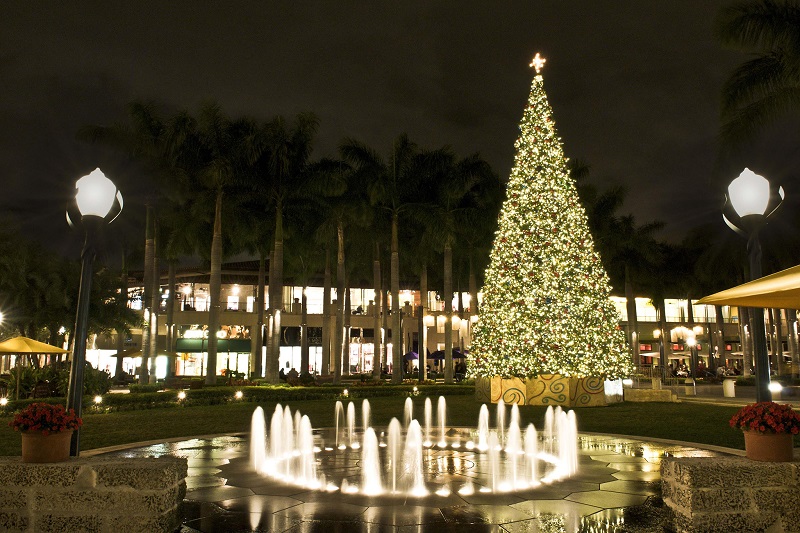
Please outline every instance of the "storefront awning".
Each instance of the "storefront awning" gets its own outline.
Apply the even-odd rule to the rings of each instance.
[[[232,353],[250,353],[251,347],[251,339],[218,339],[217,344],[217,353],[224,353],[228,352]],[[208,351],[208,339],[176,339],[176,352],[183,353],[199,353]]]

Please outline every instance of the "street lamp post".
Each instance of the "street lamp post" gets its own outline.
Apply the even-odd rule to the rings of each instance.
[[[81,254],[81,271],[75,327],[73,333],[74,341],[66,408],[75,410],[76,415],[80,417],[82,413],[83,379],[85,366],[90,292],[97,234],[102,225],[114,219],[122,209],[122,196],[113,183],[98,168],[88,175],[82,177],[76,183],[76,204],[85,233],[85,241]],[[80,428],[73,432],[70,448],[70,455],[74,457],[80,456]],[[67,218],[71,222],[68,210]]]
[[[747,244],[751,281],[762,277],[761,258],[761,247],[759,239],[759,231],[765,224],[767,219],[781,204],[785,195],[782,187],[773,188],[767,179],[745,168],[739,176],[730,183],[723,212],[723,219],[729,227],[749,240]],[[769,387],[770,377],[770,366],[766,343],[763,308],[751,308],[751,325],[756,378],[756,402],[771,401],[772,397]]]

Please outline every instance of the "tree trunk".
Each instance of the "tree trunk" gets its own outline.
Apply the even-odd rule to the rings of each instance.
[[[351,375],[350,349],[351,335],[350,337],[351,325],[351,311],[352,307],[351,302],[351,292],[349,284],[349,280],[346,280],[344,304],[344,314],[343,312],[344,321],[342,350],[343,372],[344,375]]]
[[[390,315],[388,301],[389,303],[388,276],[383,271],[382,282],[381,301],[382,319],[381,317],[382,326],[382,343],[383,355],[382,359],[388,372],[390,363],[389,342],[389,317]]]
[[[427,341],[428,343],[427,327],[424,322],[425,316],[429,313],[428,302],[428,283],[427,264],[423,261],[420,274],[420,284],[421,304],[420,309],[421,317],[420,338],[419,345],[418,362],[420,371],[419,378],[421,382],[427,379],[427,368],[428,364],[427,355]]]
[[[330,262],[330,248],[326,246],[324,278],[323,285],[323,319],[322,342],[322,364],[321,375],[330,375],[331,350],[331,328],[330,324],[331,308],[331,294],[332,286]]]
[[[344,323],[345,299],[345,267],[344,230],[343,225],[340,221],[337,226],[337,301],[334,351],[334,378],[333,382],[337,384],[341,382],[343,360],[342,355],[344,348],[344,337],[343,333]]]
[[[119,295],[120,305],[124,305],[127,306],[128,294],[128,274],[126,257],[124,251],[122,257],[122,261],[120,281],[120,291]],[[125,332],[123,327],[117,330],[117,351],[119,355],[125,348]],[[121,380],[124,371],[123,364],[123,357],[118,355],[115,367],[114,380]]]
[[[797,374],[800,370],[800,361],[798,361],[798,338],[797,313],[795,309],[786,309],[787,321],[787,338],[789,349],[791,355],[792,369],[792,374]]]
[[[626,263],[625,268],[625,288],[627,319],[627,334],[629,345],[631,349],[631,355],[634,366],[638,368],[641,363],[638,333],[638,321],[635,297],[633,290],[629,267]]]
[[[469,284],[470,302],[469,309],[470,311],[469,315],[478,315],[478,293],[476,273],[475,274],[472,255],[470,253],[469,262]]]
[[[716,366],[724,366],[727,359],[727,355],[726,344],[724,336],[724,321],[722,311],[722,306],[715,306],[715,312],[716,318],[715,323],[716,333],[715,337],[717,360],[715,363]]]
[[[397,384],[401,383],[403,379],[403,363],[402,359],[403,355],[403,339],[400,309],[399,288],[399,255],[398,232],[398,216],[395,211],[392,216],[391,254],[390,263],[390,277],[392,300],[392,358],[393,364],[392,379],[392,383]]]
[[[783,374],[783,370],[784,362],[782,338],[783,340],[782,314],[780,309],[777,308],[773,309],[774,321],[774,343],[776,355],[777,366],[775,367],[778,374]]]
[[[176,375],[176,356],[174,355],[175,337],[175,328],[174,313],[177,294],[176,293],[176,265],[174,260],[170,260],[168,264],[168,294],[166,312],[166,326],[165,349],[167,353],[167,362],[166,377],[171,377]]]
[[[452,279],[452,248],[449,239],[444,248],[444,274],[443,272],[444,286],[445,323],[444,325],[445,347],[445,384],[451,384],[454,382],[454,375],[452,351],[453,351],[452,326],[452,302],[453,298]]]
[[[667,369],[669,365],[669,357],[672,352],[672,347],[670,333],[667,328],[667,324],[665,306],[665,302],[663,297],[658,297],[659,315],[659,328],[661,332],[660,338],[661,342],[660,357],[660,364],[662,368],[662,377],[665,379],[672,376],[667,374]]]
[[[380,327],[381,305],[380,299],[381,285],[381,273],[380,246],[377,240],[374,244],[373,269],[373,286],[374,290],[373,309],[373,367],[372,371],[373,379],[377,380],[380,379],[381,363],[381,344]]]
[[[301,369],[300,371],[301,375],[309,373],[309,350],[308,327],[308,313],[307,284],[304,283],[301,298]]]
[[[776,322],[774,313],[774,309],[768,308],[765,311],[767,321],[766,326],[766,337],[769,341],[770,355],[770,366],[775,372],[779,373],[779,364],[778,353],[775,340],[775,324]]]
[[[205,383],[209,385],[215,385],[217,376],[217,352],[218,340],[217,333],[220,328],[220,320],[221,306],[220,302],[221,288],[222,242],[222,206],[223,194],[221,190],[217,192],[213,235],[212,240],[209,288],[208,349]]]
[[[264,253],[262,251],[259,256],[259,266],[256,297],[254,302],[256,314],[257,322],[256,326],[251,333],[251,369],[252,377],[259,378],[263,376],[262,362],[265,306],[265,292],[266,286],[265,281],[266,269]]]
[[[749,309],[745,307],[738,307],[739,320],[740,340],[742,349],[743,363],[743,375],[747,376],[751,375],[751,370],[753,367],[752,335],[750,323],[750,316]]]
[[[281,315],[283,311],[283,286],[284,254],[283,231],[282,206],[278,205],[276,216],[276,226],[274,248],[274,278],[270,279],[271,295],[271,305],[273,313],[272,336],[271,349],[272,353],[267,362],[267,378],[270,383],[277,383],[279,379],[279,369],[281,338],[282,329],[281,324]]]
[[[268,266],[269,284],[267,289],[268,299],[268,313],[267,322],[265,330],[266,340],[265,377],[268,383],[277,383],[279,379],[277,367],[278,363],[270,363],[273,356],[273,344],[275,337],[273,333],[274,317],[274,303],[275,299],[274,290],[274,249],[270,252],[269,259],[269,268]],[[276,375],[273,376],[270,372],[271,364],[276,368]]]
[[[152,311],[150,308],[152,298],[151,294],[153,286],[153,268],[155,240],[154,219],[154,210],[152,206],[148,205],[146,209],[146,236],[144,265],[143,284],[144,293],[142,296],[142,303],[144,310],[144,322],[142,326],[142,357],[139,375],[139,384],[145,384],[149,383],[148,369],[149,369],[149,360],[151,356],[150,329],[150,323]]]
[[[154,245],[155,251],[153,261],[153,285],[151,305],[150,335],[149,339],[150,345],[150,359],[149,384],[155,384],[157,379],[156,372],[156,366],[158,354],[158,319],[160,308],[160,276],[159,261],[157,251],[157,241]]]

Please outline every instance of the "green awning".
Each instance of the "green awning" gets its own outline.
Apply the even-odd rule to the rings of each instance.
[[[228,352],[232,353],[250,353],[251,349],[251,339],[218,339],[217,344],[217,353],[224,353]],[[208,339],[197,339],[191,338],[189,339],[177,339],[175,352],[184,353],[196,353],[207,352],[208,348]]]

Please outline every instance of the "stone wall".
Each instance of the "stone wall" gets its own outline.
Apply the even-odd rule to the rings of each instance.
[[[180,506],[186,492],[187,459],[170,457],[125,459],[79,458],[60,463],[34,464],[21,462],[19,457],[1,457],[0,465],[0,530],[12,532],[47,532],[86,531],[111,533],[173,531],[179,527],[181,522]]]
[[[800,462],[787,462],[781,463],[753,461],[743,457],[696,457],[692,458],[664,458],[661,463],[662,493],[665,504],[674,512],[676,532],[717,532],[730,533],[736,531],[800,531]]]
[[[624,391],[624,400],[630,402],[670,402],[677,401],[677,397],[668,389],[640,389],[626,388]]]

